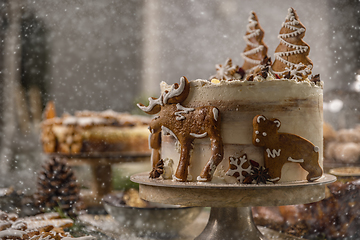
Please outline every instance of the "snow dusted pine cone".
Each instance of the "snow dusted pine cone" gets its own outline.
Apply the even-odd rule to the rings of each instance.
[[[56,157],[52,157],[47,160],[39,174],[37,185],[37,190],[34,196],[36,205],[39,206],[42,211],[54,209],[58,208],[70,216],[75,215],[76,210],[76,206],[79,201],[79,193],[80,191],[78,186],[77,181],[71,168],[67,165],[66,160],[61,158]]]

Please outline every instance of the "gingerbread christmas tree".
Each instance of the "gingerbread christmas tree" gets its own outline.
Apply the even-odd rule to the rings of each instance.
[[[243,63],[242,69],[246,71],[246,72],[250,72],[257,67],[266,56],[268,48],[263,41],[264,36],[264,32],[260,25],[259,26],[257,15],[252,10],[248,19],[249,21],[247,28],[246,34],[244,37],[247,45],[242,54],[241,54],[244,60],[244,65]]]
[[[283,24],[278,37],[281,41],[275,51],[275,60],[272,66],[272,71],[282,77],[286,76],[300,81],[304,79],[311,74],[313,63],[308,57],[310,49],[309,45],[304,42],[303,38],[305,35],[306,30],[303,24],[299,20],[298,16],[296,12],[293,8],[289,8],[287,17]]]

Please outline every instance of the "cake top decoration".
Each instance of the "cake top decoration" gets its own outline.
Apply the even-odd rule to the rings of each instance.
[[[312,61],[308,57],[310,49],[309,45],[302,40],[305,35],[306,29],[300,21],[298,16],[296,12],[293,8],[289,8],[288,13],[278,36],[280,42],[276,49],[274,54],[275,58],[272,68],[273,72],[281,77],[283,77],[290,74],[290,77],[299,81],[301,81],[307,78],[307,76],[311,74],[313,65]]]
[[[243,37],[246,43],[246,47],[241,55],[244,60],[244,65],[243,63],[242,69],[246,71],[246,72],[250,72],[260,64],[262,60],[266,57],[268,48],[265,44],[263,40],[264,36],[264,31],[260,25],[257,16],[255,12],[251,11],[248,20],[249,22],[246,28],[246,35]]]
[[[230,58],[228,58],[225,63],[226,64],[217,64],[215,65],[216,69],[216,74],[210,77],[210,80],[215,79],[220,80],[224,80],[241,79],[245,73],[244,71],[243,73],[238,70],[240,70],[238,66],[233,66],[232,59]]]

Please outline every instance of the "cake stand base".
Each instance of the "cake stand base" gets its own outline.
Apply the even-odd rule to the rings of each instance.
[[[254,223],[250,207],[242,207],[234,208],[230,207],[226,208],[220,208],[213,207],[211,210],[209,219],[207,224],[203,232],[194,240],[217,240],[221,239],[254,240],[265,240],[267,239],[257,228]]]
[[[148,201],[187,206],[194,206],[211,207],[210,217],[207,225],[204,230],[195,240],[241,239],[255,240],[263,240],[267,239],[257,228],[253,220],[251,209],[252,206],[274,206],[304,204],[319,201],[325,198],[325,185],[336,181],[336,177],[332,175],[326,174],[318,180],[313,182],[304,181],[292,183],[282,183],[261,185],[253,184],[248,185],[244,184],[221,184],[190,182],[175,182],[170,180],[150,179],[147,172],[131,176],[131,180],[139,184],[140,197]]]

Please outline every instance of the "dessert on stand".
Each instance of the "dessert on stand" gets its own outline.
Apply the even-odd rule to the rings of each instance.
[[[185,77],[180,78],[179,83],[169,85],[164,82],[160,83],[161,95],[157,98],[149,98],[149,105],[138,104],[139,108],[147,113],[155,116],[149,125],[150,134],[149,143],[152,150],[151,160],[153,169],[149,174],[138,174],[131,177],[132,181],[140,184],[140,196],[149,201],[188,206],[202,206],[211,207],[210,218],[205,230],[195,239],[266,239],[254,226],[250,206],[275,206],[308,203],[319,201],[325,197],[325,185],[335,181],[336,177],[323,173],[323,83],[318,75],[312,75],[313,64],[309,57],[310,46],[303,41],[306,30],[294,9],[290,7],[279,34],[280,43],[276,49],[274,63],[267,55],[267,48],[263,40],[264,32],[255,13],[251,12],[245,38],[247,45],[242,55],[245,62],[243,67],[233,66],[230,58],[224,65],[216,65],[217,73],[208,80],[199,79],[190,81]]]
[[[101,112],[85,111],[76,112],[73,116],[65,114],[61,117],[56,117],[55,104],[49,101],[43,115],[44,120],[41,124],[41,140],[44,152],[51,158],[62,158],[66,159],[67,163],[72,166],[81,166],[85,165],[90,166],[92,177],[91,191],[83,191],[81,194],[85,200],[85,204],[91,206],[101,205],[103,196],[112,192],[112,165],[118,163],[144,161],[148,161],[150,154],[148,146],[148,137],[149,133],[147,127],[149,122],[149,118],[141,116],[132,115],[127,113],[120,113],[109,110]]]

